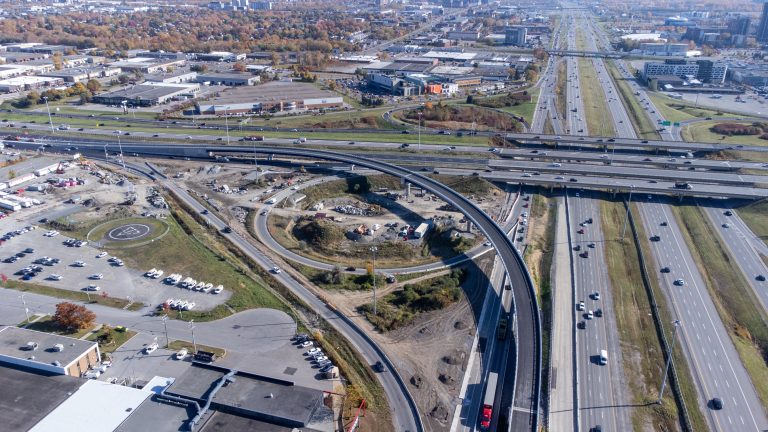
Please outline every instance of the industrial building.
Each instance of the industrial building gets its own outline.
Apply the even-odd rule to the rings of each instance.
[[[145,82],[172,84],[178,84],[194,82],[197,80],[197,72],[188,71],[175,71],[171,72],[160,72],[144,76]]]
[[[113,105],[120,105],[125,101],[134,106],[152,106],[165,103],[174,100],[181,100],[195,98],[200,89],[199,84],[175,84],[153,83],[145,83],[145,84],[129,86],[121,89],[96,95],[92,98],[94,103]]]
[[[78,339],[11,326],[0,329],[0,363],[11,364],[53,374],[81,377],[90,367],[98,365],[101,358],[97,343]]]
[[[717,63],[707,60],[699,60],[695,61],[683,60],[666,60],[663,62],[646,62],[643,71],[643,78],[647,81],[665,75],[672,75],[683,78],[693,78],[705,83],[714,83],[721,84],[724,82],[728,67],[725,63]]]
[[[247,73],[238,73],[234,72],[228,73],[210,72],[208,73],[201,73],[197,75],[196,82],[211,85],[238,86],[251,86],[260,83],[260,76]]]
[[[15,92],[53,88],[59,86],[64,85],[64,80],[60,78],[37,76],[19,76],[17,77],[1,80],[0,81],[0,92],[12,93]]]
[[[689,51],[689,45],[682,43],[668,43],[644,42],[640,44],[639,50],[644,54],[667,56],[687,56]]]
[[[119,75],[122,70],[115,67],[106,66],[102,67],[82,67],[50,71],[45,73],[45,76],[64,79],[63,80],[68,83],[73,83],[87,81],[91,79],[95,79]]]
[[[110,66],[123,69],[123,71],[132,72],[138,71],[144,74],[150,74],[165,71],[186,65],[186,60],[180,60],[158,59],[146,57],[136,57],[128,59],[114,62],[110,64]]]
[[[198,61],[223,62],[233,62],[243,60],[246,58],[246,54],[237,54],[230,52],[215,51],[208,53],[198,53],[194,55]]]
[[[335,93],[318,89],[313,84],[284,81],[274,81],[256,86],[242,87],[225,91],[220,96],[199,103],[198,110],[201,114],[248,113],[294,111],[327,109],[340,108],[344,106],[343,98]]]

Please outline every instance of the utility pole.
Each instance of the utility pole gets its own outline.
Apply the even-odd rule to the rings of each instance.
[[[104,146],[105,162],[108,158],[107,148],[108,144],[105,144]]]
[[[421,133],[421,128],[423,112],[421,110],[418,115],[419,119],[418,128],[417,126],[418,134],[418,149],[420,153],[421,147],[421,137],[420,139]]]
[[[55,134],[54,126],[53,126],[51,114],[49,107],[48,101],[48,97],[46,96],[43,97],[46,107],[49,119],[49,122],[52,134]]]
[[[672,341],[670,346],[670,350],[667,356],[667,360],[663,377],[662,383],[657,401],[657,405],[662,403],[662,399],[666,384],[668,372],[671,362],[673,354],[674,346],[675,346],[677,329],[681,324],[680,319],[673,321],[673,328]]]
[[[167,326],[167,315],[165,315],[161,318],[164,325],[165,336],[166,340],[166,348],[168,348],[169,344],[169,340]]]
[[[375,263],[376,253],[378,250],[376,246],[374,246],[369,249],[373,254],[373,264],[372,268],[373,276],[373,313],[375,317],[377,314],[376,287],[376,272]]]
[[[623,242],[625,235],[628,222],[628,220],[630,209],[632,194],[635,185],[630,185],[629,199],[628,200],[627,209],[624,223],[622,231],[621,240]]]
[[[192,337],[192,341],[195,354],[197,353],[196,342],[194,332],[195,326],[193,325],[194,321],[195,320],[190,320],[189,323],[189,327],[191,331]]]

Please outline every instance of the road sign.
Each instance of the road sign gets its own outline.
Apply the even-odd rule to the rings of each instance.
[[[671,122],[669,121],[663,121],[662,124],[664,126],[670,126],[671,124]]]
[[[675,122],[674,121],[673,126],[678,127],[680,126],[680,122]]]

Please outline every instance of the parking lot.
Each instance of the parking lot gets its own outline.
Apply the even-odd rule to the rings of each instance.
[[[43,269],[27,282],[70,290],[88,292],[92,295],[106,295],[119,298],[128,298],[134,302],[140,302],[153,306],[163,303],[168,299],[179,299],[195,303],[195,309],[209,309],[225,302],[231,294],[226,288],[219,294],[198,292],[164,283],[163,278],[153,279],[143,276],[148,269],[133,269],[110,262],[111,255],[99,256],[102,252],[89,244],[78,247],[63,244],[69,238],[62,234],[51,237],[45,236],[47,229],[38,229],[18,235],[3,243],[0,255],[0,261],[32,247],[34,252],[26,254],[13,263],[0,262],[0,272],[10,278],[21,279],[22,275],[14,274],[42,257],[55,258],[61,261],[54,265],[37,264]],[[21,222],[10,221],[3,224],[2,234],[25,227]],[[86,291],[90,284],[97,286],[98,290]],[[50,277],[55,274],[61,276],[61,280],[54,280]],[[81,267],[75,265],[76,261],[82,261],[85,265]],[[166,275],[173,273],[173,269],[164,269]],[[89,278],[98,274],[102,276],[99,280]],[[130,248],[119,253],[130,254]]]

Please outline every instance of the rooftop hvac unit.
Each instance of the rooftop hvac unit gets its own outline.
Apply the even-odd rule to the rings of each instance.
[[[37,349],[38,347],[38,343],[33,341],[29,341],[31,342],[27,342],[26,346],[26,350],[33,351]]]
[[[64,345],[60,343],[53,345],[53,351],[58,352],[60,352],[64,350]]]

